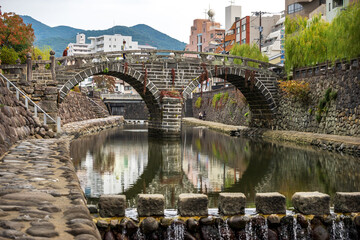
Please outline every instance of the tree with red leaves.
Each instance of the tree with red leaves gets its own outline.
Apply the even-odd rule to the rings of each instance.
[[[14,13],[4,13],[0,13],[0,52],[4,48],[16,50],[15,51],[24,62],[26,53],[31,51],[31,47],[35,38],[34,31],[32,28],[31,24],[25,24],[20,16]]]

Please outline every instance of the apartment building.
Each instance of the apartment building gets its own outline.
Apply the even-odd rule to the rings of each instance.
[[[68,52],[68,56],[87,54],[91,54],[101,52],[112,52],[126,50],[154,50],[158,48],[148,45],[139,45],[137,41],[132,41],[132,36],[124,36],[120,34],[110,35],[104,35],[96,37],[89,37],[91,43],[86,45],[85,34],[77,34],[76,39],[76,43],[69,43],[68,46],[69,47]]]
[[[91,43],[89,47],[90,49],[93,53],[104,52],[112,52],[126,50],[138,50],[138,42],[134,41],[132,41],[132,36],[124,36],[120,34],[117,34],[113,35],[104,35],[96,37],[91,37],[87,38],[90,39]]]
[[[282,65],[284,64],[285,56],[284,42],[285,36],[285,17],[282,17],[277,21],[272,30],[270,34],[266,37],[264,42],[262,46],[262,52],[268,56],[269,60],[269,62],[275,64]]]
[[[79,55],[85,54],[89,54],[91,53],[91,49],[89,48],[90,44],[86,44],[85,34],[77,34],[76,39],[76,43],[69,43],[68,46],[69,47],[68,52],[68,56]]]
[[[225,30],[220,28],[220,23],[216,22],[211,19],[195,19],[191,28],[191,34],[189,38],[189,44],[185,46],[186,51],[211,52],[214,52],[219,42],[220,43],[224,36]]]
[[[220,53],[224,51],[229,52],[235,43],[242,44],[250,44],[254,43],[259,44],[259,39],[260,35],[259,31],[260,21],[260,16],[246,16],[246,17],[236,20],[228,31],[225,37],[225,43],[223,40],[217,48],[215,52]],[[262,16],[261,20],[262,32],[262,37],[269,35],[273,27],[280,18],[280,15],[273,15],[271,16]]]
[[[320,13],[325,16],[325,6],[326,0],[285,0],[285,8],[286,16],[293,18],[297,16],[306,17],[311,18],[314,14],[318,14]]]

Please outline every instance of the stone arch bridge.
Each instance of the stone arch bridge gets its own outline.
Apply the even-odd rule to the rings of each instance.
[[[163,135],[167,137],[176,137],[180,136],[183,101],[190,98],[193,91],[199,86],[206,83],[209,79],[219,78],[230,83],[238,88],[246,98],[250,108],[252,126],[270,127],[277,105],[277,81],[281,76],[283,70],[276,65],[237,56],[197,52],[154,50],[143,51],[133,50],[135,51],[116,52],[90,55],[55,58],[52,52],[50,67],[52,77],[56,82],[58,90],[57,103],[61,103],[66,97],[72,88],[88,77],[95,75],[109,75],[114,76],[128,83],[141,95],[149,110],[149,135]],[[28,76],[32,71],[27,70]],[[39,64],[38,60],[32,64]],[[235,64],[237,60],[241,64]]]

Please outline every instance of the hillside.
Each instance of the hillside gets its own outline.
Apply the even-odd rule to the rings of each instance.
[[[77,32],[78,33],[84,33],[87,38],[97,36],[119,34],[126,36],[132,36],[133,41],[138,41],[139,44],[146,45],[146,44],[157,47],[158,49],[179,50],[183,50],[186,44],[175,39],[150,27],[150,26],[143,24],[136,25],[131,27],[121,26],[117,26],[104,30],[88,30],[78,29],[67,26],[50,27],[36,20],[29,16],[21,16],[26,24],[32,24],[36,37],[34,45],[41,47],[48,44],[56,53],[56,56],[61,56],[62,52],[70,42],[75,42]]]

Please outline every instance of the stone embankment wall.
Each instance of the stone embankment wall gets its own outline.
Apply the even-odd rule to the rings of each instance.
[[[278,104],[278,111],[276,121],[275,128],[281,130],[290,130],[308,132],[332,134],[350,136],[360,136],[360,70],[355,68],[351,70],[338,70],[334,72],[323,73],[325,75],[298,79],[295,81],[309,83],[310,92],[307,101],[294,100],[281,93]],[[334,97],[327,100],[326,102],[326,92]],[[323,105],[323,109],[321,106],[321,100]]]
[[[52,137],[55,135],[53,131],[48,128],[47,126],[43,126],[39,119],[33,116],[31,112],[27,111],[23,103],[17,100],[14,93],[10,92],[7,88],[5,82],[0,77],[0,156],[4,154],[11,146],[19,140],[25,139],[29,137],[43,138],[47,138]]]
[[[206,112],[206,121],[211,121],[218,122],[231,125],[242,125],[247,126],[250,119],[249,108],[245,98],[240,91],[233,87],[229,87],[207,92],[193,94],[192,104],[193,108],[193,117],[198,118],[200,112]],[[214,99],[216,94],[218,96],[218,100],[216,102]]]
[[[105,116],[100,116],[98,106],[94,105],[83,93],[76,92],[71,90],[68,95],[60,105],[59,108],[59,116],[60,114],[62,124],[67,124],[65,123],[80,121],[102,117],[107,117]],[[101,102],[97,101],[98,104],[102,104],[102,108],[106,109],[106,106]]]
[[[96,218],[97,226],[103,239],[229,239],[356,239],[360,238],[360,193],[337,193],[334,199],[334,213],[330,214],[330,199],[329,195],[317,192],[297,192],[292,197],[292,203],[294,207],[294,212],[286,212],[286,197],[279,193],[257,193],[255,201],[257,215],[245,214],[246,196],[242,193],[220,193],[219,214],[215,216],[209,216],[207,195],[201,194],[180,194],[178,200],[178,217],[164,217],[164,196],[160,194],[138,194],[137,210],[139,221],[125,217],[126,199],[125,195],[102,195],[99,200],[99,212],[92,206],[91,211],[95,214],[99,214],[100,218]]]

